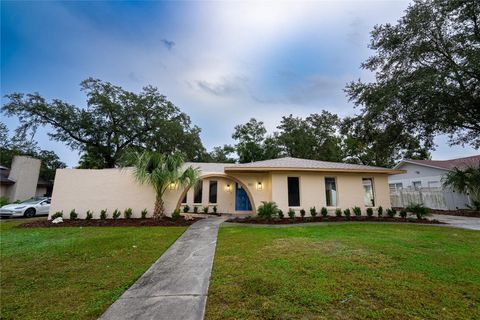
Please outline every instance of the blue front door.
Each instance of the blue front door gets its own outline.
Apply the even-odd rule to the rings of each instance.
[[[236,195],[235,210],[238,211],[251,211],[252,209],[248,196],[246,192],[243,188],[243,187],[236,183]]]

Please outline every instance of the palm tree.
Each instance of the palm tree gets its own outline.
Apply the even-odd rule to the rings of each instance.
[[[124,162],[125,165],[133,165],[134,169],[133,173],[137,181],[142,184],[148,183],[154,188],[156,195],[156,199],[153,214],[153,218],[158,219],[163,218],[165,214],[164,202],[163,197],[168,188],[173,184],[185,188],[189,188],[195,185],[199,178],[199,169],[195,169],[191,166],[184,168],[184,157],[180,154],[166,155],[158,152],[148,151],[142,152],[134,152],[127,155]]]
[[[455,168],[451,171],[446,174],[443,179],[443,183],[444,187],[450,188],[454,191],[462,193],[468,193],[472,201],[473,206],[476,210],[480,210],[480,165],[476,166],[478,167],[472,166],[468,167],[462,170],[462,169]]]

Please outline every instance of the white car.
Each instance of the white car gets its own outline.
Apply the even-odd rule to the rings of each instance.
[[[33,199],[26,200],[20,203],[16,203],[5,205],[0,208],[0,217],[32,217],[36,215],[47,215],[49,211],[51,199],[49,198],[31,198]]]

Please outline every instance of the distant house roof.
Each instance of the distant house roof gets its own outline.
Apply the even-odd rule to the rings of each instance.
[[[288,157],[274,159],[240,164],[226,164],[224,168],[225,172],[242,171],[302,171],[317,171],[340,172],[358,172],[381,173],[395,174],[399,173],[403,173],[403,171],[395,170],[387,168],[354,164],[313,160]]]
[[[395,169],[400,167],[404,163],[412,163],[425,166],[432,167],[449,171],[455,168],[463,169],[470,166],[476,166],[480,165],[480,154],[475,156],[466,157],[447,160],[408,160],[410,159],[402,160],[395,168]]]

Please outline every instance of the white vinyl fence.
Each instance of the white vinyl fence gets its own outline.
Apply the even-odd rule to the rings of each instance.
[[[443,188],[420,188],[416,189],[412,188],[403,188],[395,191],[391,191],[390,194],[391,203],[392,207],[406,207],[411,204],[423,204],[423,206],[433,209],[442,210],[454,210],[462,208],[466,208],[466,205],[469,204],[469,199],[467,195],[457,193],[441,189]]]

